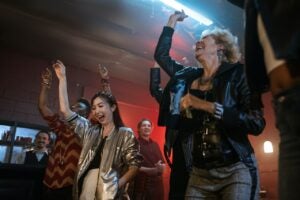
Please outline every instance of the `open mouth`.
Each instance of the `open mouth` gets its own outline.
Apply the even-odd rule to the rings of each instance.
[[[196,49],[195,50],[197,51],[205,48],[202,46],[196,46]]]
[[[104,115],[102,114],[97,114],[96,117],[99,121],[103,121],[104,119]]]

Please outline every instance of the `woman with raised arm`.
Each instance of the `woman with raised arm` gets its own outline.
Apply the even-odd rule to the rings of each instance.
[[[182,146],[184,153],[192,152],[192,171],[190,175],[185,196],[186,199],[240,199],[258,199],[259,184],[257,164],[253,149],[247,135],[259,135],[265,126],[261,104],[255,95],[251,94],[245,78],[244,66],[238,62],[240,55],[236,38],[228,30],[217,28],[204,30],[199,40],[195,44],[195,57],[201,67],[186,67],[175,61],[170,55],[172,40],[174,29],[169,26],[165,26],[158,42],[155,53],[155,60],[171,77],[172,84],[169,90],[169,99],[163,97],[160,110],[165,112],[161,114],[165,117],[167,128],[171,125],[173,130],[178,130],[177,142],[185,135],[193,135],[193,145]],[[183,194],[179,196],[174,196],[169,199],[183,199]],[[177,168],[174,164],[180,162],[173,162],[173,171]],[[177,182],[179,181],[173,173],[173,177]],[[176,169],[176,174],[180,173],[180,169]],[[181,173],[186,173],[183,168]],[[183,68],[179,71],[175,68]]]
[[[76,184],[74,184],[73,195],[73,199],[87,200],[118,199],[122,199],[126,194],[125,186],[137,173],[142,161],[142,157],[139,152],[139,146],[137,140],[134,135],[132,129],[125,127],[120,115],[116,99],[110,94],[106,92],[100,92],[95,94],[91,101],[93,119],[96,120],[97,124],[92,124],[86,119],[71,111],[69,107],[67,88],[67,82],[64,63],[57,61],[53,66],[59,81],[59,94],[60,108],[66,119],[74,128],[74,132],[80,136],[83,146],[78,165],[79,165],[76,177]]]

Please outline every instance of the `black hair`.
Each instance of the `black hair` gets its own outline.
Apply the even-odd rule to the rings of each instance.
[[[86,106],[86,115],[88,116],[91,110],[91,105],[88,100],[84,98],[81,98],[77,100],[77,102],[82,103]]]
[[[40,130],[35,136],[36,139],[41,133],[43,133],[47,134],[49,142],[50,140],[51,142],[51,137],[49,132],[48,131]]]
[[[93,105],[94,100],[98,97],[102,99],[105,99],[110,106],[116,105],[115,106],[115,110],[113,112],[113,120],[116,127],[119,128],[123,126],[124,126],[123,120],[122,119],[120,115],[119,108],[115,97],[111,94],[103,91],[100,91],[94,95],[91,100],[91,105]]]

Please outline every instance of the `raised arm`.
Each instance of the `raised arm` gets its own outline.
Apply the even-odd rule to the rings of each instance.
[[[49,105],[48,94],[52,84],[52,73],[49,68],[47,68],[42,72],[41,79],[41,89],[39,97],[39,110],[43,117],[47,116],[51,116],[54,114],[50,108],[49,109]]]
[[[110,94],[112,93],[110,86],[109,79],[109,74],[107,69],[104,65],[98,64],[98,72],[100,75],[101,81],[100,79],[101,83],[101,88],[100,90]]]
[[[155,50],[154,57],[155,60],[159,65],[169,76],[173,77],[177,71],[178,71],[184,68],[184,67],[185,66],[181,65],[171,58],[170,53],[170,52],[174,30],[175,24],[176,26],[177,21],[182,21],[188,16],[182,11],[183,12],[176,11],[175,13],[171,15],[168,22],[166,26],[164,27],[159,39]]]
[[[58,59],[54,65],[53,63],[53,67],[57,76],[59,80],[59,98],[60,110],[66,119],[68,119],[75,114],[73,111],[71,111],[69,104],[67,88],[67,83],[66,72],[64,64],[60,61]]]

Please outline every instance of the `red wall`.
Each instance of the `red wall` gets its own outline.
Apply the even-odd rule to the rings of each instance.
[[[158,114],[157,110],[142,107],[122,102],[119,102],[120,109],[122,116],[123,119],[127,126],[132,127],[137,136],[137,130],[136,125],[137,127],[137,122],[142,118],[146,118],[150,119],[155,125],[157,121],[157,114]],[[151,136],[152,139],[158,143],[159,143],[161,150],[163,149],[164,137],[164,133],[165,129],[161,127],[155,126]],[[165,194],[165,199],[168,199],[167,196],[169,188],[169,177],[170,169],[171,168],[167,167],[163,177],[164,178]]]

